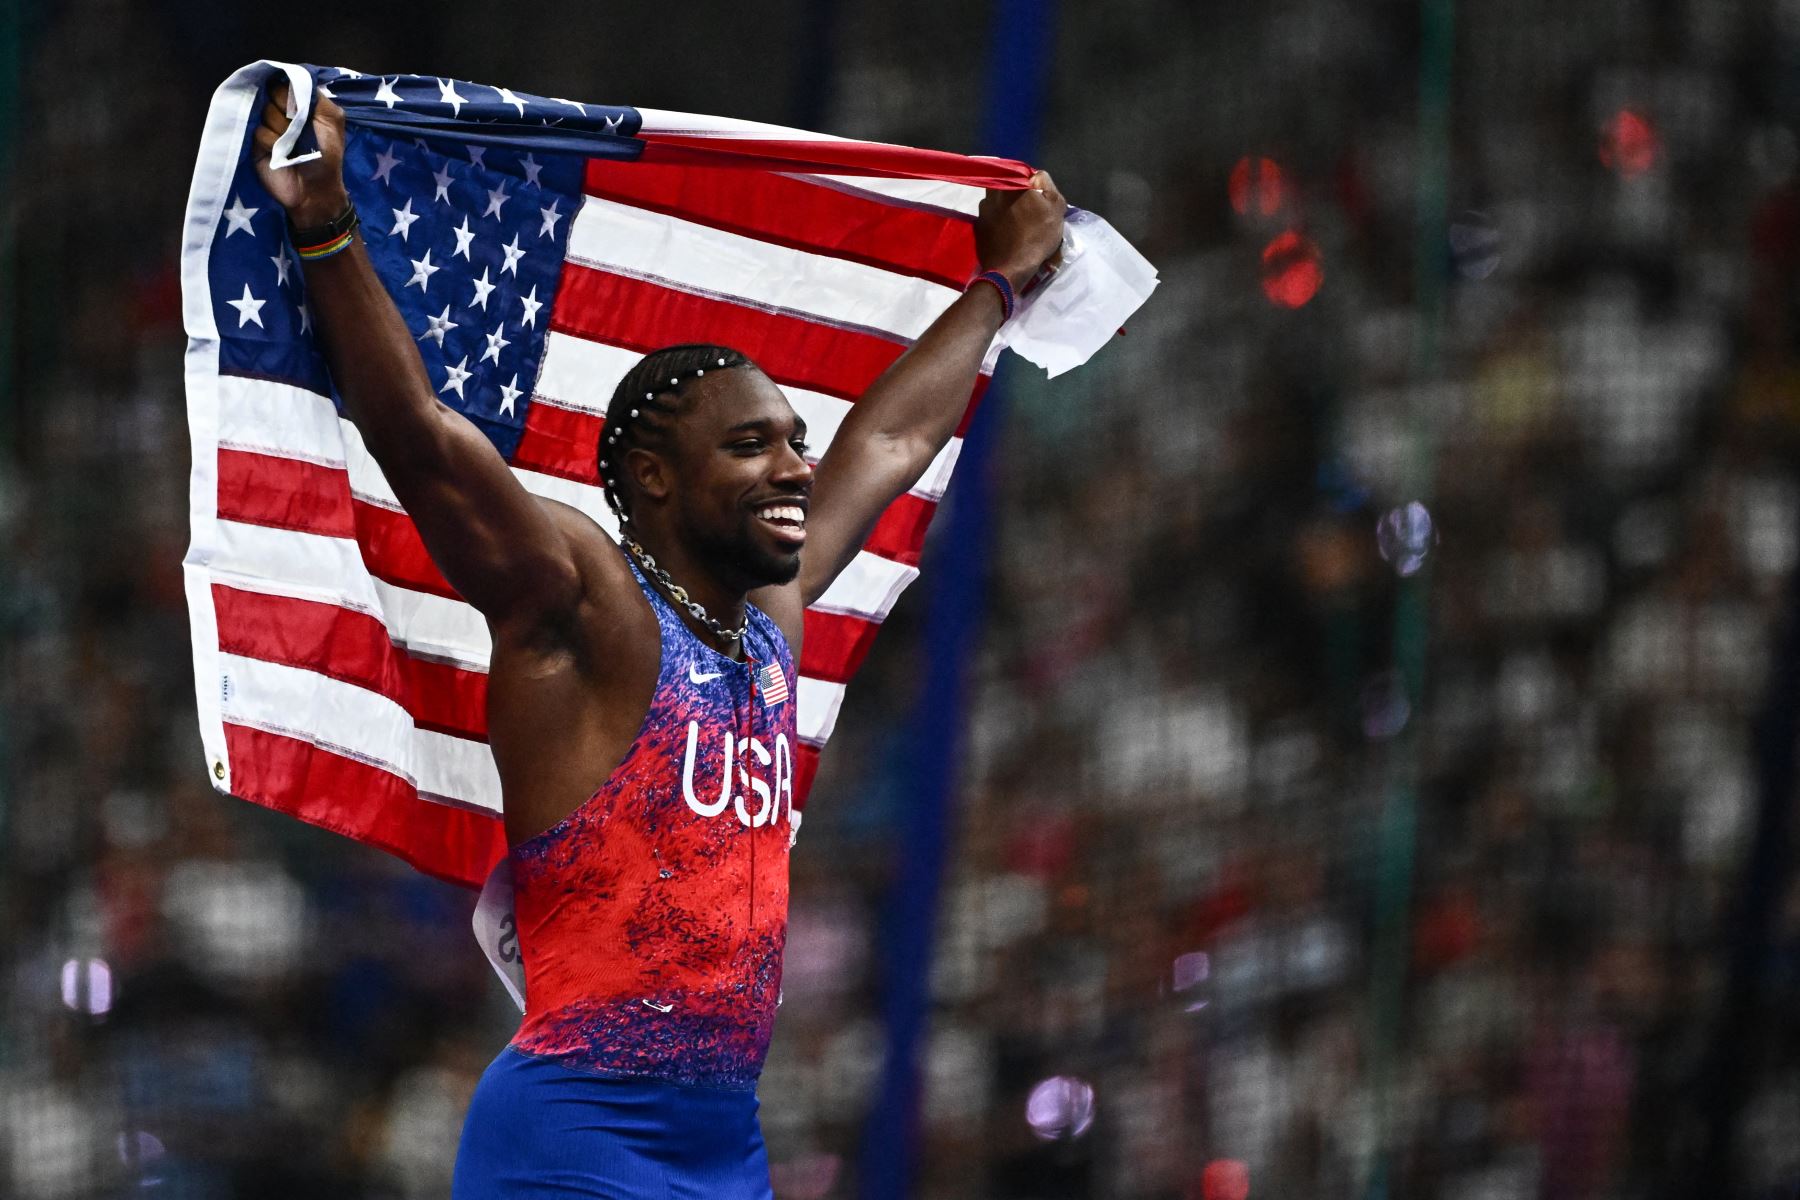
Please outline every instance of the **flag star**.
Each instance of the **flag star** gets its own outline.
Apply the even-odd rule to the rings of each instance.
[[[442,348],[447,332],[458,328],[457,324],[449,319],[450,305],[446,304],[441,314],[437,316],[426,315],[427,328],[418,340],[423,341],[427,339],[433,340]]]
[[[623,122],[623,114],[618,115],[609,115],[604,118],[608,133],[617,133]]]
[[[464,398],[463,386],[473,373],[466,369],[467,355],[465,354],[459,363],[454,365],[446,364],[447,377],[445,384],[439,389],[440,395],[453,389],[460,398]]]
[[[468,101],[456,92],[454,86],[454,81],[448,81],[439,78],[437,82],[440,89],[440,102],[452,105],[454,116],[460,116],[460,107]]]
[[[339,78],[363,78],[363,73],[351,69],[340,67],[336,68],[339,72]]]
[[[267,301],[254,298],[246,282],[242,298],[225,302],[238,310],[239,316],[239,329],[252,322],[263,328],[263,322],[260,316],[260,309]]]
[[[403,209],[392,209],[396,223],[390,231],[390,235],[399,234],[404,242],[408,240],[410,225],[419,219],[419,215],[412,212],[412,202],[409,195]]]
[[[527,183],[534,186],[541,186],[539,178],[543,165],[536,162],[533,156],[528,153],[520,163],[525,172]]]
[[[472,262],[470,247],[474,234],[468,224],[468,216],[464,214],[461,226],[451,231],[457,240],[457,244],[452,255],[459,255]]]
[[[288,281],[288,270],[293,264],[293,260],[286,255],[286,245],[279,246],[278,254],[270,259],[278,271],[278,285],[286,285]]]
[[[479,306],[485,311],[489,294],[498,286],[488,281],[489,270],[485,266],[482,277],[471,281],[476,290],[475,295],[470,302],[471,307]]]
[[[385,104],[390,111],[395,105],[401,101],[401,97],[393,90],[393,83],[397,80],[391,80],[384,77],[380,80],[380,84],[375,94],[374,99]]]
[[[540,209],[542,224],[540,231],[540,237],[555,237],[555,226],[561,218],[557,202],[553,200],[551,206]]]
[[[302,303],[298,305],[301,322],[300,327],[300,332],[304,333],[308,331],[311,325],[309,312],[306,304]]]
[[[484,158],[486,147],[478,145],[470,144],[467,148],[471,164],[478,166],[485,166]]]
[[[501,352],[506,346],[511,344],[510,340],[503,337],[503,323],[490,332],[484,335],[487,342],[487,349],[483,352],[480,361],[485,361],[491,358],[498,366]]]
[[[537,300],[535,296],[536,289],[534,284],[528,296],[518,297],[524,309],[524,314],[520,323],[535,327],[535,319],[538,312],[544,302]]]
[[[506,322],[502,321],[493,328],[493,333],[484,333],[484,338],[488,338],[488,348],[481,352],[481,362],[487,362],[491,359],[496,368],[500,366],[500,351],[504,351],[512,343],[502,332],[506,327]]]
[[[584,104],[559,97],[554,97],[553,101],[568,105],[574,108],[584,116],[586,115],[586,109]]]
[[[438,172],[434,172],[433,176],[436,186],[436,192],[433,200],[442,200],[449,204],[448,190],[452,181],[452,175],[447,163]]]
[[[511,243],[501,248],[505,258],[501,269],[503,274],[510,272],[516,275],[518,263],[527,253],[518,246],[518,236],[516,232]]]
[[[524,116],[525,102],[513,93],[510,89],[503,87],[495,88],[502,102],[516,106],[520,116]]]
[[[497,219],[502,219],[501,210],[504,204],[510,197],[506,192],[503,184],[499,187],[488,191],[488,206],[482,215],[486,217],[493,216]]]
[[[431,253],[429,248],[421,260],[409,260],[413,268],[413,274],[404,286],[409,287],[416,283],[420,287],[422,292],[427,291],[429,277],[443,268],[431,264]]]
[[[514,408],[515,403],[522,390],[516,387],[518,377],[515,372],[509,384],[501,385],[502,399],[499,411],[500,415],[515,415]]]
[[[232,206],[224,210],[223,214],[229,223],[226,238],[241,230],[254,236],[255,231],[252,226],[251,219],[260,209],[243,206],[241,196],[234,195]]]
[[[377,168],[372,177],[372,182],[386,182],[392,187],[390,174],[393,167],[399,163],[398,157],[385,148],[377,157]]]
[[[318,94],[326,98],[336,99],[335,95],[322,80],[318,85]]]

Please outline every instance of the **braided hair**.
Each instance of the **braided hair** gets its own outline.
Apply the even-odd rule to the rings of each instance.
[[[623,528],[630,519],[620,489],[621,468],[626,452],[633,448],[659,448],[666,445],[685,385],[705,376],[707,372],[755,366],[750,358],[738,350],[711,344],[680,344],[660,349],[644,356],[619,382],[608,407],[598,447],[599,478],[605,496]]]

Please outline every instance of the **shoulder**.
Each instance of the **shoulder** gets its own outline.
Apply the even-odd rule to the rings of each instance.
[[[580,646],[613,657],[622,648],[621,643],[655,642],[658,636],[656,615],[637,582],[618,543],[593,518],[579,508],[554,499],[537,498],[571,546],[581,579],[581,600],[564,634]]]

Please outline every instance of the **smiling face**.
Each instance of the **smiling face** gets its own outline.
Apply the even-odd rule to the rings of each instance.
[[[804,455],[806,428],[777,385],[758,369],[748,366],[714,373],[683,387],[678,418],[670,423],[665,444],[657,450],[633,450],[628,460],[638,495],[633,504],[634,520],[658,520],[727,583],[745,590],[792,581],[798,574],[813,472]]]

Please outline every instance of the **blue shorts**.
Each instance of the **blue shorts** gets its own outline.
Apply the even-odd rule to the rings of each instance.
[[[523,1054],[509,1047],[487,1068],[473,1095],[459,1146],[451,1200],[602,1200],[772,1200],[769,1166],[757,1116],[756,1093],[596,1075],[564,1067],[549,1059]]]

